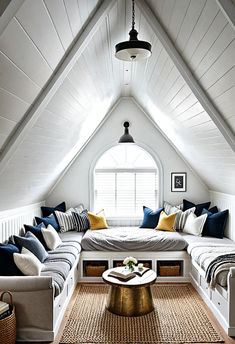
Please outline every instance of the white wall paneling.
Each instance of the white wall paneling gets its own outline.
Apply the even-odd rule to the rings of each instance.
[[[222,11],[223,12],[230,23],[233,29],[235,30],[235,4],[233,0],[217,0],[217,2],[220,7]]]
[[[212,205],[217,205],[220,211],[227,209],[229,210],[229,216],[227,224],[226,223],[225,235],[230,238],[230,239],[235,240],[235,196],[233,195],[221,193],[213,191],[210,191],[210,199],[212,203]]]
[[[78,142],[80,140],[84,142],[95,129],[116,97],[116,93],[107,92],[103,85],[97,86],[94,79],[92,80],[88,72],[84,79],[84,83],[80,83],[81,88],[72,87],[68,81],[72,67],[76,65],[78,59],[85,50],[88,43],[96,33],[102,38],[98,29],[102,24],[114,2],[104,1],[95,13],[63,61],[59,70],[51,79],[27,114],[17,127],[17,131],[8,140],[4,150],[1,155],[0,167],[2,172],[0,184],[4,184],[4,181],[12,167],[19,163],[17,156],[22,152],[24,158],[30,166],[31,178],[32,187],[27,192],[34,196],[37,202],[40,189],[40,197],[48,186],[58,176],[55,172],[55,168]],[[57,155],[56,152],[56,145],[54,145],[54,155],[50,154],[50,137],[53,136],[54,127],[51,122],[52,129],[48,128],[39,134],[39,128],[36,128],[38,118],[42,128],[42,121],[39,119],[44,110],[54,95],[55,98],[56,108],[62,110],[60,112],[63,117],[69,119],[68,126],[70,130],[69,135],[60,138],[57,131],[58,143],[63,141],[64,145],[61,150],[61,144],[57,144]],[[35,155],[36,152],[45,154],[45,147],[47,147],[47,158],[51,161],[46,163],[45,172],[48,176],[41,182],[46,184],[40,188],[38,183],[37,172],[40,162]],[[91,95],[87,88],[83,91],[87,80],[95,85],[97,95]],[[86,105],[89,104],[88,108],[84,109],[80,103],[80,93],[85,93]],[[85,117],[86,119],[84,124],[86,128],[90,124],[88,131],[81,133],[81,126],[78,126]],[[22,8],[22,17],[18,12],[18,16],[23,22],[25,17],[25,12]],[[92,116],[97,113],[96,119],[86,118],[87,113]],[[92,60],[92,64],[87,64],[86,67],[95,69],[95,65]],[[20,188],[26,183],[22,182],[19,186],[16,180],[14,186]],[[41,137],[42,141],[34,142],[34,135],[37,141],[38,133]],[[27,148],[30,141],[35,153],[32,149],[30,152]],[[35,11],[32,1],[31,6],[27,11]],[[107,73],[103,73],[106,77],[103,83],[110,79]],[[49,107],[49,113],[55,111]],[[28,28],[29,30],[33,24],[31,22]],[[91,97],[93,97],[93,102],[89,102]],[[51,173],[49,177],[49,165]],[[94,77],[97,77],[96,70]],[[44,6],[42,11],[46,11]],[[28,139],[27,134],[29,135],[30,139]],[[55,113],[58,116],[57,110]]]
[[[169,56],[163,63],[158,63],[160,54],[164,48],[158,42],[158,49],[153,49],[152,56],[148,61],[139,64],[133,82],[132,93],[135,98],[174,144],[180,152],[210,188],[223,192],[235,193],[235,178],[231,183],[231,178],[228,174],[228,169],[233,170],[235,177],[234,162],[234,153],[225,140],[219,129],[218,123],[213,123],[204,106],[200,104],[188,85],[182,77]],[[165,1],[148,1],[155,16],[159,19],[174,45],[188,65],[189,75],[193,73],[195,80],[199,80],[200,87],[206,91],[213,106],[220,111],[220,119],[229,127],[231,143],[234,139],[234,111],[233,92],[235,80],[234,73],[235,50],[234,45],[234,32],[221,12],[215,1],[211,0],[194,2],[185,0],[186,1],[176,1],[171,6]],[[152,32],[152,28],[149,24],[146,29],[146,19],[142,16],[140,30],[143,36]],[[222,177],[218,184],[217,167],[220,167],[220,173]],[[144,6],[142,2],[139,2],[140,8]],[[190,20],[193,13],[196,17]],[[157,37],[159,32],[155,31]]]
[[[43,202],[39,202],[41,203],[33,204],[19,208],[9,210],[0,212],[0,242],[3,242],[8,239],[10,235],[19,235],[24,224],[28,224],[31,225],[33,224],[33,220],[35,216],[41,216],[41,211],[40,207],[44,205],[45,203]]]
[[[197,80],[192,74],[190,70],[174,46],[155,16],[153,14],[148,6],[137,0],[137,3],[141,10],[144,14],[146,19],[161,42],[169,55],[174,62],[181,74],[197,98],[212,120],[216,125],[219,129],[232,149],[235,151],[235,138],[234,134],[229,127],[213,104],[208,97],[200,85]],[[198,1],[196,2],[190,2],[195,4],[201,3]],[[191,16],[189,16],[189,22],[190,20]]]
[[[8,5],[5,9],[3,13],[2,15],[1,13],[0,28],[0,36],[1,34],[7,26],[10,21],[14,16],[17,12],[25,0],[19,0],[17,1],[10,1]]]

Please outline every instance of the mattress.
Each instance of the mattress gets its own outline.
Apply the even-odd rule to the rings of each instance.
[[[212,261],[220,255],[224,255],[230,253],[235,253],[235,244],[233,241],[226,238],[222,239],[209,238],[205,241],[206,237],[201,237],[201,240],[191,241],[187,249],[188,253],[190,254],[192,259],[196,262],[205,273],[208,267]],[[227,276],[231,265],[227,265],[227,268],[217,272],[219,273],[216,276],[216,282],[223,287],[227,287]]]
[[[83,237],[81,241],[81,245],[83,250],[88,251],[180,251],[186,249],[188,244],[181,235],[177,232],[169,232],[161,231],[154,229],[134,227],[114,227],[116,228],[111,228],[99,230],[88,230]]]

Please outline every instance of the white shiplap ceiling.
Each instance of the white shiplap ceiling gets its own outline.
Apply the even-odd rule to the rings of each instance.
[[[102,121],[109,110],[121,96],[133,96],[148,113],[206,183],[210,189],[235,194],[235,155],[220,126],[214,122],[184,79],[174,63],[171,55],[154,29],[154,22],[158,20],[207,97],[219,114],[219,122],[224,123],[230,130],[229,134],[234,140],[235,122],[234,104],[235,94],[235,30],[215,0],[141,0],[139,9],[136,5],[136,27],[139,32],[139,39],[149,40],[152,44],[153,54],[149,60],[131,64],[118,61],[114,56],[114,48],[116,43],[127,38],[130,27],[131,4],[130,0],[85,0],[12,0],[0,19],[0,186],[1,193],[0,209],[11,208],[38,201],[43,199],[59,175],[82,147]],[[141,5],[150,7],[154,15],[153,19],[149,20],[142,11]]]

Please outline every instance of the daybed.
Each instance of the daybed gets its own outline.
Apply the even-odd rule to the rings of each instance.
[[[178,232],[169,232],[159,231],[155,229],[148,228],[130,227],[115,227],[107,229],[96,230],[98,231],[91,230],[87,230],[82,239],[81,244],[83,250],[86,251],[180,251],[186,249],[187,243]]]
[[[235,262],[228,263],[226,260],[223,264],[221,255],[223,256],[229,253],[235,254],[235,242],[227,238],[219,239],[208,237],[195,237],[188,235],[186,236],[183,234],[184,239],[188,242],[188,246],[187,251],[191,258],[191,271],[190,275],[192,284],[202,297],[208,306],[209,306],[220,323],[229,336],[235,336]],[[214,265],[216,257],[220,257],[219,265]],[[212,271],[214,272],[212,274],[206,273]],[[212,266],[215,269],[208,269]]]
[[[83,233],[72,232],[60,233],[63,244],[53,251],[49,251],[49,256],[44,263],[45,267],[42,271],[40,276],[31,277],[27,276],[0,276],[0,290],[9,290],[13,293],[13,297],[16,308],[17,328],[17,341],[53,341],[57,333],[66,308],[76,286],[78,278],[78,267],[81,249],[80,243]]]

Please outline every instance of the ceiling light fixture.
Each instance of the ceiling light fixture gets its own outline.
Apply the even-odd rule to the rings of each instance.
[[[126,61],[136,61],[141,60],[147,58],[151,56],[151,45],[150,43],[146,41],[142,41],[138,40],[137,36],[138,34],[137,30],[135,30],[135,7],[134,0],[132,0],[132,27],[129,33],[129,37],[130,35],[129,41],[126,41],[118,43],[115,47],[116,51],[115,55],[118,59]]]
[[[133,138],[129,133],[129,129],[128,129],[130,125],[131,124],[127,121],[125,121],[123,125],[125,129],[124,128],[124,133],[120,138],[118,143],[135,143],[134,139]]]

